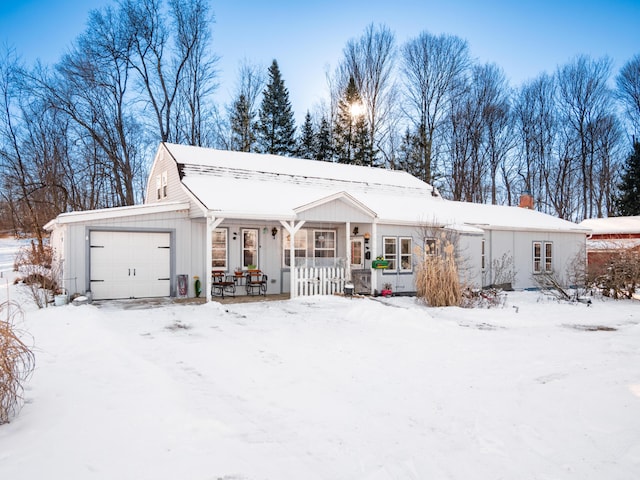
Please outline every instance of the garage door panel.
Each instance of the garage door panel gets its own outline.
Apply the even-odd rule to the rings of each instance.
[[[171,254],[169,233],[129,232],[118,231],[112,232],[91,232],[90,264],[91,274],[91,288],[95,299],[107,299],[145,297],[161,297],[170,295],[170,262]]]

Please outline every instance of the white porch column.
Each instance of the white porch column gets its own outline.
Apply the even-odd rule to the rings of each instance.
[[[351,228],[350,226],[351,224],[348,220],[346,223],[346,264],[345,269],[346,275],[346,279],[351,280],[351,265],[352,261],[351,256]]]
[[[370,243],[371,241],[371,261],[375,260],[378,255],[377,245],[378,245],[377,223],[374,221],[372,224],[372,229]],[[378,275],[375,269],[372,269],[371,282],[371,295],[374,295],[375,291],[377,288],[377,279]]]
[[[305,222],[304,220],[299,222],[296,225],[295,221],[287,222],[281,220],[280,222],[284,229],[289,233],[290,237],[290,298],[292,299],[296,297],[296,292],[295,285],[296,287],[295,270],[295,233],[298,232]]]
[[[218,227],[224,218],[216,218],[212,215],[207,217],[207,220],[205,237],[205,278],[203,283],[201,280],[201,284],[204,285],[205,289],[203,293],[205,294],[206,302],[210,301],[211,285],[212,280],[211,276],[212,266],[212,233],[214,229]]]

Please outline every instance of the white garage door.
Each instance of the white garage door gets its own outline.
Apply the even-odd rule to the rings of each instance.
[[[170,296],[170,233],[124,232],[114,232],[92,231],[90,235],[90,280],[93,299],[108,299],[162,297]]]

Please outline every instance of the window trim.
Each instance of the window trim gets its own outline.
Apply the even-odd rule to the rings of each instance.
[[[228,271],[229,267],[229,239],[228,228],[215,228],[212,233],[212,241],[211,248],[212,252],[211,267],[212,271],[215,270],[219,270]],[[216,233],[224,233],[224,266],[214,266],[214,261],[215,259],[213,254],[214,246],[214,240],[213,235]]]
[[[338,237],[337,234],[337,230],[333,229],[314,229],[313,232],[313,256],[312,254],[314,260],[318,258],[336,258],[337,252],[337,241]],[[333,247],[329,248],[316,248],[316,234],[321,232],[330,233],[333,235]],[[326,251],[328,252],[333,251],[333,255],[329,256],[318,257],[316,254],[317,251]]]
[[[382,236],[382,250],[384,259],[389,262],[389,267],[383,270],[383,274],[388,273],[398,273],[402,274],[407,273],[413,273],[413,238],[410,236]],[[393,244],[395,252],[391,258],[388,256],[386,247],[388,240],[390,245]],[[409,241],[409,253],[402,253],[401,249],[403,241]],[[410,267],[408,268],[402,268],[402,264],[403,258],[408,258]]]
[[[549,241],[545,241],[543,244],[544,264],[544,273],[553,273],[553,242]],[[547,255],[547,247],[550,247],[549,255]]]
[[[255,263],[250,265],[259,266],[259,228],[242,228],[240,232],[241,238],[241,265],[243,269],[248,268],[249,264],[245,264],[245,251],[255,250]],[[255,239],[256,243],[254,248],[250,249],[246,248],[245,243],[245,232],[251,232],[255,233]]]
[[[168,194],[168,173],[167,171],[163,171],[161,175],[161,176],[162,198],[166,198]]]
[[[532,257],[533,265],[532,263],[533,274],[548,274],[553,273],[553,241],[543,241],[537,240],[532,242]],[[551,248],[550,254],[547,256],[547,247]],[[539,254],[536,256],[536,248],[539,248]],[[538,268],[536,268],[536,261],[538,264]]]
[[[305,229],[301,229],[295,234],[294,243],[294,268],[295,266],[295,260],[299,258],[303,258],[306,265],[308,254],[308,231]],[[287,256],[290,251],[290,246],[289,246],[291,234],[287,233],[288,234],[284,236],[283,241],[282,264],[283,268],[291,268],[291,265],[286,265]],[[304,248],[295,248],[295,242],[299,240],[304,235]],[[304,256],[298,256],[297,253],[304,251]]]

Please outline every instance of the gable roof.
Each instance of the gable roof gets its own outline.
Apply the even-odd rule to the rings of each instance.
[[[583,220],[579,225],[590,229],[592,233],[597,235],[610,234],[640,234],[640,216],[625,216],[621,217],[597,218]]]
[[[165,143],[164,146],[178,165],[182,183],[213,215],[230,218],[255,218],[279,220],[295,220],[297,212],[337,197],[344,198],[368,213],[380,223],[399,224],[473,225],[482,228],[558,231],[587,231],[576,224],[538,212],[515,207],[486,205],[445,200],[435,193],[432,186],[403,171],[349,165],[264,154],[226,151]]]

